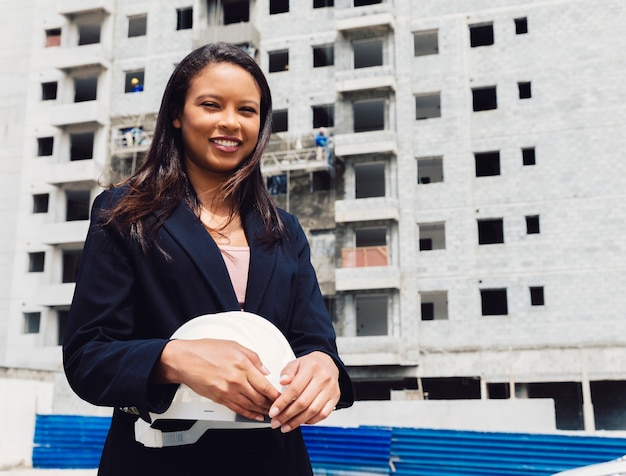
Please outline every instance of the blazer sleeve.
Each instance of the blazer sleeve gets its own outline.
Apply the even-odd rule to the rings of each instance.
[[[289,239],[293,244],[297,266],[295,293],[291,303],[288,339],[297,356],[305,355],[314,351],[321,351],[327,353],[335,362],[339,370],[339,381],[341,396],[336,408],[343,408],[351,406],[354,401],[354,395],[352,383],[346,368],[339,355],[336,345],[336,335],[331,319],[321,293],[318,280],[310,259],[310,247],[303,229],[295,216],[287,214],[289,222]]]
[[[90,227],[85,243],[73,298],[63,341],[63,357],[64,369],[70,386],[81,398],[95,405],[118,407],[135,407],[142,418],[149,420],[148,412],[161,412],[166,409],[177,387],[172,385],[150,386],[148,380],[152,369],[169,339],[137,339],[135,332],[133,289],[135,284],[131,242],[109,226],[103,226],[102,210],[111,205],[112,192],[105,192],[96,198],[92,210]]]

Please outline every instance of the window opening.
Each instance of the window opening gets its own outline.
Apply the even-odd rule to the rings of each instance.
[[[193,7],[188,7],[186,8],[180,8],[176,10],[177,14],[177,19],[176,30],[180,30],[191,29],[193,26]]]
[[[482,219],[477,221],[478,227],[478,239],[479,245],[493,244],[504,243],[503,224],[503,219],[499,218],[500,219]]]
[[[288,131],[288,110],[276,110],[272,112],[272,133],[284,132]]]
[[[37,156],[53,156],[54,137],[43,137],[37,139],[38,147],[38,151]]]
[[[475,169],[476,177],[495,176],[500,175],[500,151],[492,151],[488,152],[475,153]]]
[[[357,41],[353,43],[354,61],[354,69],[378,66],[383,66],[383,43],[382,39],[373,39],[367,40]]]
[[[273,14],[277,14],[289,12],[289,0],[270,0],[270,15]]]
[[[444,181],[443,176],[443,157],[429,157],[427,158],[421,158],[417,160],[417,183],[422,184],[439,183]]]
[[[49,205],[49,194],[45,193],[46,194],[37,194],[33,195],[33,210],[32,208],[33,213],[47,213]]]
[[[312,192],[323,191],[327,191],[331,189],[331,184],[332,184],[330,172],[326,170],[319,171],[315,171],[310,174],[311,190]]]
[[[507,399],[511,398],[510,391],[510,387],[509,383],[487,383],[487,391],[489,399]]]
[[[376,100],[355,101],[353,104],[353,109],[354,133],[380,130],[384,130],[385,126],[385,99],[378,99]]]
[[[527,99],[532,97],[531,88],[531,83],[529,82],[518,82],[518,86],[519,96],[520,99]]]
[[[427,31],[413,32],[414,44],[414,56],[416,57],[437,54],[439,53],[438,42],[438,30],[429,30]]]
[[[551,398],[554,402],[556,425],[557,430],[584,430],[584,424],[582,404],[582,388],[580,382],[533,382],[527,384],[527,398]],[[594,408],[596,408],[595,395],[593,395],[594,399]],[[517,383],[516,389],[523,384]]]
[[[492,23],[487,23],[489,24],[469,25],[470,39],[470,43],[471,47],[489,46],[494,44],[494,32]]]
[[[23,320],[24,324],[23,333],[26,334],[36,334],[40,332],[41,312],[27,312],[23,314]]]
[[[419,251],[425,251],[438,250],[445,249],[446,245],[445,240],[445,225],[444,221],[439,223],[426,223],[418,224],[419,230]]]
[[[355,7],[371,5],[383,3],[383,0],[354,0],[354,5]]]
[[[388,331],[388,296],[384,295],[357,295],[355,301],[356,308],[357,336],[366,336],[387,335]]]
[[[89,220],[90,196],[90,190],[66,190],[66,221]]]
[[[127,72],[125,74],[125,93],[129,93],[140,92],[144,90],[144,74],[145,74],[143,70],[137,70],[139,71]]]
[[[273,51],[268,53],[269,57],[269,73],[285,71],[289,69],[289,50],[280,50],[278,51]]]
[[[82,250],[63,250],[62,255],[62,283],[75,283],[79,267],[82,254]]]
[[[528,22],[526,17],[521,17],[523,18],[518,18],[514,19],[515,25],[515,31],[517,35],[523,34],[527,34],[528,32]]]
[[[313,128],[316,129],[322,127],[334,127],[334,104],[328,104],[326,105],[312,106],[313,122]]]
[[[430,291],[428,292],[420,292],[421,310],[421,321],[440,320],[448,320],[447,291]]]
[[[42,84],[42,100],[44,101],[49,100],[53,100],[57,99],[57,89],[58,85],[57,82],[47,82]]]
[[[355,164],[354,168],[355,176],[355,199],[378,197],[385,197],[385,163],[367,163],[365,164]]]
[[[100,43],[101,25],[99,24],[83,24],[78,26],[78,32],[79,36],[78,43],[79,46]]]
[[[75,95],[74,100],[75,103],[87,101],[96,100],[97,98],[97,85],[98,77],[88,77],[86,78],[74,78]]]
[[[223,21],[225,25],[244,22],[249,22],[250,18],[250,4],[249,0],[245,1],[228,1],[222,0],[223,16]]]
[[[534,306],[542,306],[545,304],[544,299],[544,288],[541,286],[537,287],[529,287],[531,301],[531,305]]]
[[[441,117],[441,107],[440,92],[434,93],[415,95],[416,115],[416,120],[422,120],[430,118],[436,118]]]
[[[32,252],[28,254],[29,261],[28,272],[44,272],[45,256],[45,252]]]
[[[355,229],[355,244],[357,248],[375,246],[386,246],[387,242],[387,229],[384,227],[369,227],[365,228],[359,228]]]
[[[334,5],[334,0],[314,0],[313,3],[313,8],[316,9],[316,8],[333,7]]]
[[[56,344],[59,346],[63,345],[64,336],[67,325],[69,310],[57,310],[57,340]]]
[[[70,134],[70,161],[93,159],[94,132],[87,132],[85,133],[76,133]]]
[[[483,316],[492,315],[508,315],[507,292],[506,288],[501,289],[480,289],[481,298],[482,314]]]
[[[531,216],[527,216],[525,217],[526,221],[526,224],[527,234],[539,234],[540,232],[540,224],[539,215],[535,215]]]
[[[147,15],[145,14],[128,17],[128,38],[135,37],[145,36],[147,33]]]
[[[266,184],[269,191],[271,195],[285,195],[287,192],[287,177],[285,173],[280,175],[268,176],[266,179]]]
[[[473,111],[479,111],[497,109],[497,103],[496,86],[491,86],[493,87],[489,87],[472,89],[473,101]]]
[[[61,28],[56,28],[52,29],[46,29],[45,32],[46,39],[45,42],[45,47],[49,47],[60,46],[61,42]]]
[[[524,148],[522,149],[522,153],[523,165],[526,166],[535,165],[536,163],[535,149],[536,148],[533,147],[529,148]]]
[[[319,46],[313,47],[313,67],[319,67],[334,66],[334,45],[329,45],[327,46]]]

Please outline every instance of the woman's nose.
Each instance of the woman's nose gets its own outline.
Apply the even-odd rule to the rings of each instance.
[[[237,116],[236,111],[227,108],[222,111],[222,114],[220,118],[219,125],[225,128],[231,129],[237,129],[239,126],[239,122]]]

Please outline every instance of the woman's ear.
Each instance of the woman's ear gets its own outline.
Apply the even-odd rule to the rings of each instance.
[[[179,119],[178,118],[174,118],[172,122],[173,126],[178,129],[182,128],[181,127],[181,124]]]
[[[170,109],[170,115],[172,119],[172,124],[175,128],[180,129],[181,127],[181,122],[179,118],[180,116],[180,112],[178,107],[172,106]]]

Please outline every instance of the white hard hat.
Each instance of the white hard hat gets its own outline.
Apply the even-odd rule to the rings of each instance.
[[[196,442],[207,429],[244,428],[268,427],[270,423],[268,416],[263,423],[242,417],[226,407],[196,393],[185,385],[181,384],[178,389],[170,406],[164,413],[158,414],[150,413],[151,425],[139,418],[135,425],[135,437],[137,441],[149,447],[177,446]],[[266,376],[276,389],[282,390],[279,380],[281,371],[295,356],[288,342],[280,330],[267,320],[255,314],[242,311],[231,311],[197,317],[185,323],[172,335],[172,339],[197,339],[208,338],[232,340],[256,352],[264,365],[271,373]],[[187,420],[193,423],[190,428],[180,431],[165,431],[158,429],[168,420]]]

